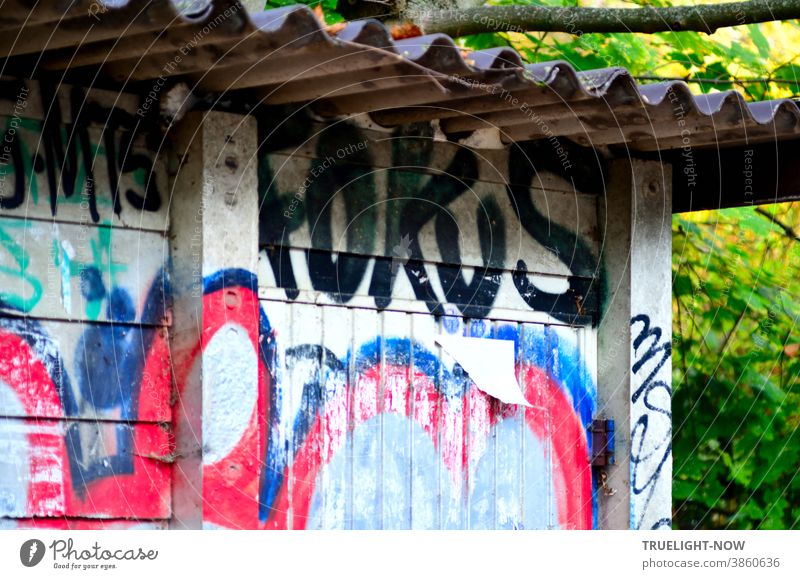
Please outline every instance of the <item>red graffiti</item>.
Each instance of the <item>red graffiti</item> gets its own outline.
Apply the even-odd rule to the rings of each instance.
[[[450,474],[451,483],[458,488],[466,479],[470,454],[479,454],[491,432],[491,427],[499,421],[523,412],[526,425],[539,440],[550,440],[553,447],[554,478],[558,509],[558,522],[562,529],[592,529],[592,486],[586,438],[581,425],[564,393],[548,375],[537,367],[528,366],[520,367],[520,378],[525,387],[525,396],[534,408],[526,408],[500,403],[474,387],[468,390],[465,400],[455,403],[439,393],[430,378],[422,372],[416,372],[411,382],[408,367],[378,365],[358,375],[352,392],[344,391],[334,399],[327,402],[322,413],[317,416],[305,441],[294,458],[291,472],[287,469],[285,477],[291,480],[291,499],[288,485],[282,486],[265,527],[273,529],[306,528],[311,503],[319,473],[344,443],[349,432],[358,425],[383,412],[393,412],[412,419],[423,429],[439,452]],[[354,425],[347,429],[348,402],[351,398],[354,405]],[[413,405],[410,399],[411,383],[414,395]],[[551,424],[549,433],[546,424],[548,415]],[[380,394],[383,373],[383,399]]]
[[[256,403],[248,414],[236,418],[247,422],[242,435],[232,450],[221,459],[202,466],[203,518],[204,523],[229,528],[257,528],[260,474],[263,462],[265,414],[266,410],[265,393],[269,386],[269,375],[259,356],[259,304],[257,296],[250,288],[234,284],[206,293],[203,298],[203,325],[201,341],[183,353],[176,353],[176,370],[181,392],[185,392],[193,370],[202,359],[200,355],[211,342],[216,334],[226,328],[236,327],[245,331],[253,348],[252,353],[241,353],[258,357],[258,390]],[[187,410],[180,404],[176,412],[176,429],[187,428],[187,423],[179,418]],[[213,388],[213,384],[203,384],[204,388]]]
[[[90,515],[103,517],[166,518],[170,512],[169,477],[170,434],[166,428],[154,423],[125,424],[108,421],[91,421],[73,422],[65,415],[54,376],[60,377],[61,388],[67,388],[69,383],[63,376],[64,369],[53,345],[38,326],[35,332],[28,328],[28,340],[7,328],[0,328],[0,382],[10,388],[21,407],[20,419],[6,422],[5,434],[25,441],[24,448],[18,448],[18,456],[27,458],[29,472],[26,482],[27,503],[16,507],[28,516],[53,517]],[[102,461],[104,456],[113,456],[120,450],[132,453],[132,472],[115,472],[108,476],[89,481],[77,480],[73,475],[75,465],[66,440],[68,427],[86,435],[79,437],[86,456]],[[151,395],[152,389],[169,388],[170,382],[169,368],[163,365],[168,346],[164,337],[159,335],[155,339],[149,352],[146,367],[150,378],[140,402],[145,421],[164,414],[156,397]],[[120,429],[130,433],[132,448],[117,449]]]

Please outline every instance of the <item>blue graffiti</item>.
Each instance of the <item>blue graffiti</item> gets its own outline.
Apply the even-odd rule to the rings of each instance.
[[[451,371],[442,364],[437,356],[420,343],[406,338],[389,337],[375,339],[360,346],[356,352],[348,352],[345,360],[340,360],[328,349],[318,345],[303,345],[286,349],[285,362],[287,372],[300,363],[316,363],[316,369],[309,373],[303,388],[302,401],[293,425],[293,437],[292,454],[297,453],[305,441],[317,416],[323,412],[326,400],[339,396],[342,388],[347,388],[347,368],[353,367],[358,375],[378,365],[382,359],[386,365],[408,367],[413,359],[414,370],[426,375],[439,393],[455,406],[459,405],[471,383],[461,366],[456,364]],[[497,333],[497,339],[513,339],[518,346],[522,342],[521,356],[528,363],[546,369],[567,396],[586,430],[590,427],[596,400],[595,386],[579,355],[578,348],[558,339],[555,329],[549,328],[543,329],[544,336],[525,330],[521,339],[519,328],[513,325],[503,325]],[[264,359],[272,377],[271,423],[261,496],[259,515],[262,522],[267,520],[284,478],[287,461],[288,449],[280,447],[277,410],[276,353],[273,342],[271,357]]]
[[[110,323],[89,323],[82,333],[75,347],[74,364],[74,388],[57,345],[38,321],[27,317],[0,317],[0,327],[22,338],[46,369],[55,388],[65,417],[106,416],[115,410],[118,419],[128,422],[138,419],[139,396],[145,361],[158,329],[135,324],[135,306],[127,291],[117,287],[107,291],[98,272],[86,267],[81,277],[81,291],[87,299],[107,299],[106,310]],[[105,477],[133,473],[133,426],[126,423],[114,425],[114,442],[111,452],[101,439],[101,429],[96,422],[71,422],[67,428],[65,441],[73,487],[78,497],[85,494],[86,484]],[[157,276],[146,298],[142,319],[154,319],[158,313],[164,316],[169,306],[170,286],[168,276],[162,271]]]
[[[65,389],[62,405],[67,416],[92,415],[117,410],[119,419],[132,422],[138,418],[139,396],[146,357],[159,328],[134,325],[136,315],[134,303],[127,291],[118,287],[106,290],[100,274],[89,267],[81,272],[81,291],[85,297],[107,298],[106,313],[109,323],[89,325],[78,340],[75,353],[74,370],[77,391]],[[114,450],[113,454],[105,454],[102,448],[95,450],[100,435],[98,429],[89,429],[78,424],[72,424],[67,428],[66,441],[73,484],[79,495],[85,492],[85,485],[95,480],[116,475],[133,473],[133,427],[128,424],[116,424]],[[156,277],[146,298],[142,319],[162,318],[167,310],[170,290],[168,275],[162,270]]]
[[[259,306],[259,355],[270,377],[269,406],[264,466],[260,483],[259,518],[262,523],[266,522],[283,484],[289,459],[303,447],[317,417],[323,412],[327,402],[342,394],[342,389],[348,388],[347,369],[352,367],[359,375],[382,363],[405,368],[413,362],[415,370],[427,376],[440,394],[458,408],[471,383],[461,366],[456,364],[451,371],[443,365],[437,356],[420,343],[403,337],[387,337],[370,340],[340,359],[330,350],[320,345],[308,344],[287,348],[283,360],[279,359],[275,333],[263,308]],[[577,346],[559,338],[556,328],[528,325],[505,324],[488,333],[492,338],[514,340],[521,360],[544,369],[565,393],[585,429],[590,427],[596,401],[596,389]],[[298,411],[292,422],[293,441],[290,447],[280,432],[281,378],[299,364],[317,365],[307,374]],[[242,269],[226,269],[204,278],[203,289],[205,295],[238,287],[256,293],[258,286],[257,277],[250,271]],[[536,468],[526,465],[527,476],[533,477]],[[502,522],[501,526],[514,527],[517,523],[511,520]],[[457,322],[456,316],[445,316],[444,322]],[[535,516],[531,513],[529,524],[537,525]]]

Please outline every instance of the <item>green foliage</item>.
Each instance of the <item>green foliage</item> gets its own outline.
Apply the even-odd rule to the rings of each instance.
[[[474,49],[507,45],[516,49],[529,61],[566,60],[579,70],[617,66],[626,68],[642,82],[652,82],[662,78],[682,79],[688,81],[695,92],[705,93],[734,89],[753,100],[788,97],[800,94],[800,67],[792,63],[797,57],[793,47],[800,46],[800,28],[796,22],[774,22],[765,24],[741,26],[721,29],[711,36],[695,32],[644,34],[583,34],[577,29],[574,34],[558,33],[488,33],[460,38],[457,42],[466,49]],[[486,5],[593,5],[632,7],[636,5],[661,7],[670,5],[693,4],[695,0],[608,0],[601,2],[590,0],[489,0]],[[301,3],[314,7],[321,5],[326,21],[330,24],[343,20],[336,10],[337,0],[268,0],[264,7],[271,8]]]
[[[532,61],[564,59],[580,70],[602,67],[619,66],[627,69],[642,82],[656,81],[659,77],[686,80],[694,91],[705,93],[733,89],[754,100],[794,96],[800,92],[800,77],[791,62],[797,56],[792,47],[800,44],[800,30],[795,22],[773,22],[763,24],[724,28],[711,35],[694,32],[643,34],[587,34],[543,33],[499,33],[494,36],[511,45]],[[499,0],[487,4],[583,5],[598,5],[598,1],[575,1]],[[653,0],[630,2],[612,1],[600,3],[607,6],[663,6],[694,3],[684,0]],[[471,38],[459,39],[465,47],[471,47]]]
[[[322,8],[327,24],[332,24],[343,21],[343,19],[336,10],[337,0],[266,0],[264,10],[299,4],[305,4],[312,8],[319,6]]]
[[[673,393],[674,521],[676,528],[800,528],[797,506],[800,502],[800,435],[796,434],[800,421],[800,337],[795,335],[799,312],[795,306],[800,289],[796,273],[800,264],[800,243],[770,218],[800,233],[800,204],[785,204],[762,208],[745,208],[674,216],[673,225],[673,323]]]

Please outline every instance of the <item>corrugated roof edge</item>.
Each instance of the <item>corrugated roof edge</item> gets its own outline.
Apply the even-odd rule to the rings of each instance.
[[[719,142],[796,138],[800,135],[800,106],[790,99],[748,103],[736,90],[695,96],[684,81],[673,81],[640,85],[626,69],[617,67],[579,72],[565,60],[526,64],[518,53],[506,46],[466,53],[449,36],[438,34],[395,41],[386,27],[376,20],[353,21],[332,35],[309,8],[301,4],[251,14],[235,0],[213,1],[203,15],[187,19],[167,0],[130,0],[124,3],[102,4],[103,19],[96,23],[83,3],[63,3],[61,13],[54,4],[35,10],[32,16],[37,26],[56,20],[70,24],[54,48],[73,47],[69,39],[82,27],[76,25],[83,17],[99,47],[120,35],[120,27],[135,22],[134,29],[140,33],[172,27],[185,30],[188,36],[219,18],[224,11],[236,7],[238,17],[219,23],[219,31],[231,36],[231,42],[257,40],[267,46],[280,40],[304,39],[284,54],[290,58],[295,48],[359,49],[384,55],[380,66],[400,63],[414,68],[416,76],[407,72],[409,84],[419,83],[422,75],[435,82],[444,79],[449,91],[428,101],[403,103],[400,92],[386,109],[374,104],[360,112],[370,111],[377,122],[388,125],[429,118],[461,116],[462,121],[443,125],[445,132],[466,132],[495,124],[511,140],[536,138],[537,130],[517,115],[511,106],[491,111],[503,113],[505,121],[458,107],[464,103],[487,98],[487,92],[473,87],[452,91],[467,78],[473,83],[499,84],[516,91],[543,89],[552,93],[552,102],[534,101],[532,107],[551,105],[567,109],[552,113],[548,129],[585,145],[626,144],[646,150],[679,147],[684,128],[675,119],[694,118],[690,134],[705,136],[695,142],[700,145]],[[350,91],[351,110],[358,107],[358,99],[367,94],[380,97],[381,70],[378,65],[373,78],[359,81]],[[280,102],[336,101],[337,94],[311,99],[302,91],[296,91]],[[453,108],[445,116],[434,112],[409,114],[419,107],[433,108],[442,102]],[[13,17],[0,27],[9,30],[22,25]],[[25,0],[11,0],[11,4],[24,8]],[[327,110],[335,115],[335,106]],[[301,75],[291,80],[305,80]],[[574,107],[579,101],[584,108]]]

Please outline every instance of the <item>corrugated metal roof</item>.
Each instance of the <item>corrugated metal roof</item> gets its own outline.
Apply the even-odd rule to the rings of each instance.
[[[438,119],[446,135],[465,135],[477,129],[499,128],[504,142],[564,136],[582,145],[623,145],[639,151],[678,149],[684,146],[730,146],[800,137],[800,110],[794,101],[782,100],[748,103],[735,91],[695,96],[682,81],[640,85],[621,67],[577,73],[566,61],[525,64],[519,54],[505,47],[466,53],[444,34],[394,41],[384,25],[374,20],[351,22],[334,36],[328,33],[306,6],[295,6],[249,14],[238,2],[227,0],[212,1],[201,13],[183,17],[168,0],[65,1],[37,2],[32,10],[29,0],[6,0],[0,28],[0,56],[6,58],[1,74],[46,77],[66,82],[99,83],[139,89],[161,76],[184,80],[197,91],[215,94],[238,91],[242,98],[269,105],[305,103],[324,116],[369,112],[377,123],[390,126],[416,121]]]

